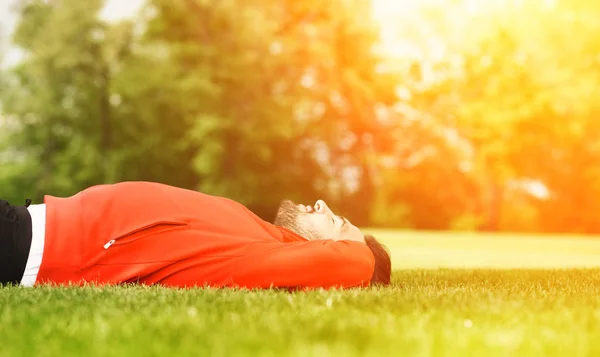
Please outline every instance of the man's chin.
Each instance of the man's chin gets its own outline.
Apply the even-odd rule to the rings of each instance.
[[[283,207],[294,207],[297,205],[294,202],[288,199],[280,201],[279,208],[280,210]]]
[[[290,200],[282,200],[277,210],[276,215],[274,220],[274,224],[289,229],[295,221],[299,212],[295,204]]]

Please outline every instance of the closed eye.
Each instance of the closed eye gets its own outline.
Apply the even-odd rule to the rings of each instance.
[[[342,222],[342,227],[345,225],[347,225],[345,224],[349,221],[344,217],[343,216],[339,218],[342,219],[343,223]]]

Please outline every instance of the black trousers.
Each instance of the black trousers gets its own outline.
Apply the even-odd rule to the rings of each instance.
[[[24,273],[31,245],[32,237],[32,220],[27,208],[32,201],[26,200],[26,206],[11,206],[8,201],[0,200],[0,285],[12,284],[19,285]]]

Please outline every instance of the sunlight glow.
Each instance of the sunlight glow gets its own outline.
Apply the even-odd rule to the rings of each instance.
[[[380,50],[388,58],[407,58],[422,61],[426,59],[436,61],[448,55],[446,48],[448,42],[460,42],[465,40],[465,36],[478,37],[492,25],[485,21],[499,19],[510,22],[510,17],[527,10],[526,7],[535,7],[550,11],[556,7],[556,0],[424,0],[420,1],[410,0],[372,0],[372,9],[373,17],[380,27]],[[481,28],[472,28],[472,19],[476,19]],[[447,38],[438,38],[443,35]]]
[[[108,22],[116,22],[134,17],[135,15],[145,3],[145,0],[129,0],[125,1],[121,0],[108,0],[103,8],[100,13],[100,18]]]

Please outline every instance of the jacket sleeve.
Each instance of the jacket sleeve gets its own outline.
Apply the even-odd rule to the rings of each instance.
[[[288,287],[307,288],[355,287],[368,285],[374,270],[374,257],[370,249],[364,243],[348,241],[318,240],[316,241],[281,243],[254,243],[239,260],[232,272],[232,280],[236,286],[251,288]]]

